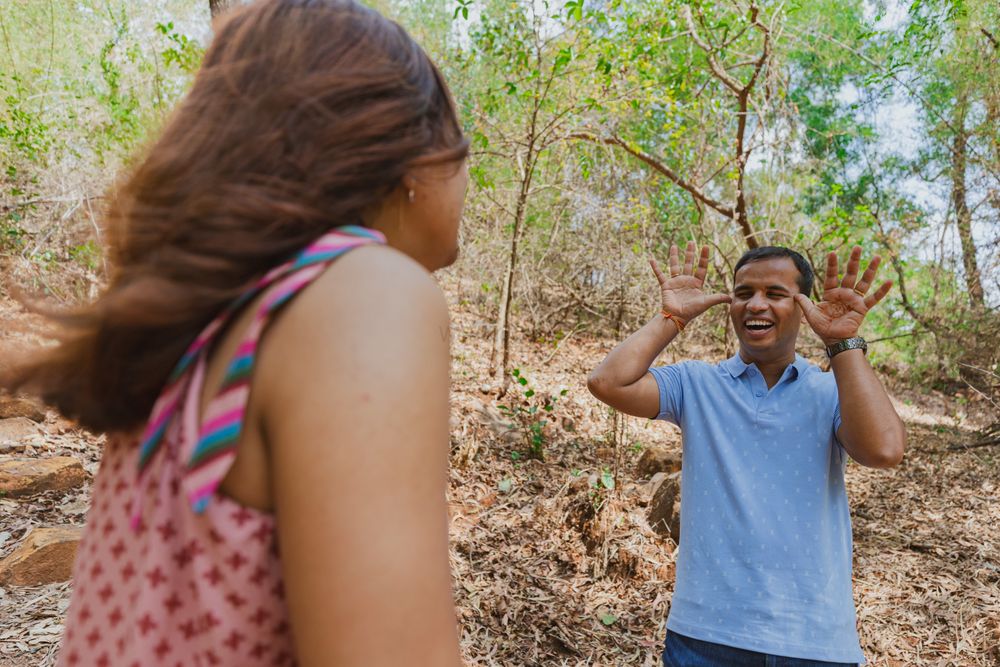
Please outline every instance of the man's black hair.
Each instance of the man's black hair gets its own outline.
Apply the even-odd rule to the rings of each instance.
[[[734,277],[741,267],[749,263],[775,258],[790,258],[800,274],[797,283],[801,293],[810,296],[812,291],[814,280],[814,272],[809,262],[800,254],[788,248],[779,246],[764,246],[749,250],[743,254],[737,263],[734,270]]]

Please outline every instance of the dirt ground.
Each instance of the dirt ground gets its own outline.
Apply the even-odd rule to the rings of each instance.
[[[616,426],[610,412],[587,394],[583,379],[613,342],[571,337],[557,344],[516,340],[512,356],[527,384],[499,399],[485,384],[491,326],[455,302],[452,464],[450,492],[452,561],[464,656],[470,665],[554,666],[559,665],[657,666],[674,574],[675,543],[649,529],[645,512],[652,488],[634,472],[642,450],[654,446],[680,450],[679,432],[669,425],[628,418]],[[938,393],[910,387],[894,379],[893,396],[910,432],[905,462],[891,471],[870,470],[851,464],[847,470],[855,539],[855,595],[863,647],[871,665],[891,666],[1000,666],[1000,446],[952,452],[948,446],[971,441],[980,424],[976,410]],[[70,591],[68,583],[41,587],[0,589],[0,667],[53,664]],[[67,494],[49,494],[18,501],[0,498],[0,558],[9,553],[31,526],[82,524],[88,507],[89,486]],[[26,451],[38,456],[71,455],[80,458],[91,476],[98,467],[101,439],[82,432],[50,413]],[[0,351],[19,349],[36,338],[41,326],[6,299],[0,302]],[[547,425],[541,429],[543,460],[529,458],[530,434],[509,431],[509,411],[543,404],[547,395],[553,402]],[[705,353],[680,344],[662,361]]]

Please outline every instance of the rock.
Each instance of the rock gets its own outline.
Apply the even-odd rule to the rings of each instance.
[[[666,472],[660,472],[653,475],[649,481],[643,485],[642,492],[638,500],[638,504],[643,507],[648,506],[661,482],[669,476]]]
[[[46,584],[66,581],[71,577],[73,564],[79,542],[83,532],[83,527],[65,526],[48,528],[33,528],[18,547],[8,556],[0,562],[0,584],[7,586],[26,586]]]
[[[73,457],[56,457],[41,459],[22,457],[0,457],[0,494],[12,497],[29,495],[45,491],[70,489],[82,485],[86,478],[86,474],[81,463]]]
[[[675,515],[675,507],[679,494],[679,484],[675,478],[666,478],[660,484],[654,493],[649,505],[648,520],[650,527],[659,534],[677,540],[671,526]],[[676,536],[679,537],[679,529]]]
[[[636,472],[638,479],[644,479],[649,478],[660,472],[673,473],[681,470],[681,454],[657,448],[650,448],[644,450],[637,465]]]
[[[25,418],[34,422],[43,422],[46,418],[46,408],[36,400],[24,397],[12,396],[0,396],[0,419],[19,418]]]
[[[39,428],[34,422],[22,416],[4,419],[0,419],[0,443],[17,445],[26,439],[39,434]]]

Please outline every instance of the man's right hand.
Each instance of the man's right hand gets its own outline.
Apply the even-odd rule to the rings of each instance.
[[[687,244],[683,268],[680,263],[678,245],[671,245],[669,256],[670,278],[664,275],[653,258],[649,259],[650,264],[661,288],[662,307],[665,311],[682,320],[685,324],[711,307],[719,304],[732,302],[731,295],[720,293],[708,294],[703,289],[704,281],[707,273],[709,256],[709,249],[707,245],[701,248],[699,261],[696,268],[694,264],[696,244],[692,241]]]

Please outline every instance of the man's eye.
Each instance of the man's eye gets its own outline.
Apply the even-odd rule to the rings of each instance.
[[[768,298],[774,299],[778,299],[783,298],[788,295],[782,293],[770,292],[772,293],[768,293]]]

